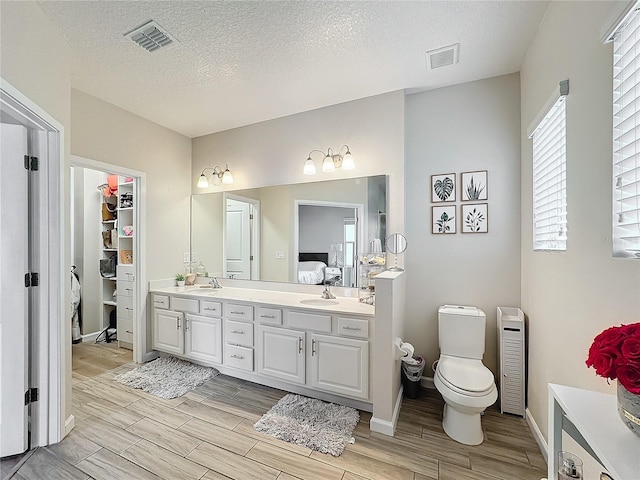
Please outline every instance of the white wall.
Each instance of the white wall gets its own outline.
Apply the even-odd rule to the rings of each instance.
[[[143,172],[147,175],[146,201],[147,241],[142,247],[142,254],[146,255],[147,279],[153,279],[172,277],[183,270],[183,253],[189,251],[189,225],[191,162],[191,140],[186,137],[80,91],[72,90],[71,105],[72,111],[71,148],[74,155]]]
[[[69,158],[70,144],[70,96],[71,54],[70,48],[54,26],[48,20],[35,1],[13,2],[1,1],[0,6],[0,76],[64,126],[64,156],[61,160],[64,167],[64,178],[62,188],[63,192],[70,192]],[[62,424],[71,414],[71,324],[65,321],[63,325],[63,336],[67,341],[60,356],[65,362],[64,397],[62,409]],[[70,275],[65,275],[64,303],[65,307],[65,318],[70,318]],[[68,272],[71,264],[70,240],[66,238],[63,272]],[[70,219],[66,213],[63,222],[63,232],[66,237],[70,229]],[[66,194],[63,208],[63,212],[70,212],[70,199]]]
[[[417,353],[424,355],[428,366],[439,357],[437,319],[437,308],[445,303],[479,306],[487,315],[485,364],[495,372],[496,366],[496,306],[519,306],[520,294],[520,94],[518,73],[409,95],[406,99],[406,166],[405,179],[407,204],[406,215],[408,249],[406,253],[407,304],[406,341],[413,343]],[[488,234],[461,234],[459,172],[488,170]],[[430,175],[456,172],[457,185],[456,220],[458,233],[453,235],[431,234]],[[423,375],[433,376],[429,367]]]
[[[234,183],[229,190],[243,189],[256,187],[385,174],[389,174],[389,231],[404,231],[404,92],[394,92],[310,111],[193,139],[193,162],[192,193],[202,193],[196,186],[198,176],[203,167],[228,164],[234,176]],[[314,154],[318,174],[314,176],[303,176],[304,163],[311,149],[337,149],[347,143],[356,161],[356,169],[352,171],[337,170],[334,174],[323,174],[320,170],[321,154]],[[218,191],[225,187],[210,187],[209,191]]]
[[[611,242],[612,108],[612,45],[602,45],[600,38],[611,10],[620,6],[613,2],[551,2],[536,38],[531,46],[521,72],[522,112],[522,306],[529,319],[529,410],[543,433],[547,435],[547,383],[555,383],[615,393],[615,381],[610,385],[584,364],[593,337],[604,329],[615,324],[637,322],[640,317],[640,262],[629,259],[613,259]],[[531,251],[532,219],[531,185],[532,147],[525,131],[562,79],[570,80],[570,92],[566,102],[567,122],[567,159],[568,243],[566,252],[558,254]]]

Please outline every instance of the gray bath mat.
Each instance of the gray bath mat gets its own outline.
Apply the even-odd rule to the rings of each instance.
[[[255,430],[265,433],[287,442],[307,447],[320,452],[337,456],[341,455],[347,443],[355,443],[352,433],[359,420],[359,414],[357,410],[352,408],[292,394],[287,394],[263,416],[254,426]]]
[[[140,389],[156,396],[167,399],[179,397],[203,383],[219,374],[217,369],[198,365],[172,357],[161,357],[157,359],[140,366],[131,371],[117,375],[114,380],[131,387]]]

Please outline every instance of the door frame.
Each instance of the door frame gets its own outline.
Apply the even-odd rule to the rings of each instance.
[[[223,234],[222,243],[223,265],[223,278],[226,278],[227,271],[226,260],[226,228],[227,206],[227,200],[229,199],[249,204],[251,208],[249,213],[253,215],[253,220],[250,221],[250,253],[253,257],[253,261],[250,261],[250,280],[260,280],[260,266],[261,262],[260,255],[261,247],[260,243],[261,239],[260,234],[260,201],[256,199],[250,198],[227,192],[223,192],[223,214],[222,218]]]
[[[293,260],[291,263],[291,277],[293,282],[298,283],[299,234],[299,206],[317,206],[345,208],[351,208],[357,210],[357,243],[356,241],[357,250],[356,254],[363,252],[365,235],[365,204],[345,202],[335,202],[319,200],[310,200],[294,199],[293,226]]]
[[[135,281],[136,309],[137,315],[133,322],[134,335],[133,354],[133,360],[137,363],[143,363],[148,360],[147,355],[146,320],[146,300],[148,292],[148,286],[146,276],[146,255],[144,255],[142,246],[146,244],[146,173],[128,168],[75,155],[71,155],[70,166],[84,168],[125,176],[134,177],[136,181],[134,188],[134,203],[136,223],[134,227],[134,249],[136,256],[134,267],[136,282]],[[69,232],[70,237],[73,232]]]
[[[12,117],[28,128],[43,131],[47,138],[47,161],[39,163],[41,175],[35,180],[40,192],[38,203],[38,236],[40,285],[35,292],[37,307],[32,322],[32,328],[37,328],[39,332],[29,367],[33,385],[39,389],[39,401],[32,404],[31,417],[31,447],[42,446],[59,442],[73,427],[73,416],[66,418],[63,409],[72,400],[67,397],[67,372],[69,379],[71,366],[69,361],[71,348],[70,323],[62,320],[70,316],[70,276],[66,274],[70,268],[63,227],[66,220],[64,207],[66,198],[63,187],[65,178],[64,126],[6,80],[0,77],[0,108],[12,112]]]

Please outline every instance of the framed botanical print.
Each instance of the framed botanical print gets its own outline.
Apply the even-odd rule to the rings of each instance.
[[[455,205],[448,205],[446,206],[432,206],[432,234],[456,234],[456,209]]]
[[[432,203],[445,202],[455,202],[456,198],[456,191],[455,184],[456,176],[454,172],[449,174],[440,174],[431,176],[431,199]]]
[[[461,204],[461,229],[462,233],[488,233],[488,203],[482,203],[480,204]]]
[[[486,170],[481,171],[465,172],[461,173],[461,201],[471,201],[488,200],[488,188],[487,184],[488,178],[488,174]]]

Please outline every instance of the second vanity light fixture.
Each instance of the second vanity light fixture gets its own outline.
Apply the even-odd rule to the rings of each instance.
[[[205,188],[209,187],[209,182],[205,174],[206,170],[212,170],[211,180],[213,180],[215,185],[224,184],[233,184],[233,177],[226,163],[224,171],[221,166],[207,167],[202,170],[201,174],[197,183],[197,188]]]
[[[322,164],[322,171],[326,173],[334,172],[336,168],[341,168],[344,170],[352,170],[356,167],[351,153],[347,145],[343,145],[335,154],[330,147],[326,153],[319,150],[312,150],[309,154],[304,166],[304,175],[316,175],[316,169],[315,164],[311,157],[314,152],[318,152],[324,155],[324,158]],[[340,152],[346,147],[346,152],[343,156]]]

